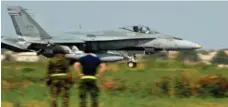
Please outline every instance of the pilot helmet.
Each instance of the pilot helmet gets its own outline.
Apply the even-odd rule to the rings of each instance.
[[[142,33],[148,33],[148,28],[144,27],[142,27],[141,30]]]
[[[64,50],[61,46],[57,45],[55,46],[54,46],[53,50],[53,54],[66,54]]]

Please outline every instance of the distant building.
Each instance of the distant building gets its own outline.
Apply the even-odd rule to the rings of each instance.
[[[178,51],[168,51],[168,58],[171,59],[175,59],[177,57],[178,53]]]
[[[208,54],[199,53],[197,54],[202,62],[207,63],[205,64],[210,64],[211,60],[216,56],[217,52],[218,51],[210,51],[212,52],[208,52]],[[180,51],[169,51],[168,55],[169,59],[174,59],[178,56],[179,52]],[[228,49],[227,49],[225,50],[224,50],[227,55],[228,55]]]
[[[217,52],[209,52],[211,53],[207,54],[198,53],[199,58],[204,62],[210,62],[213,58],[214,57],[216,56]]]
[[[1,61],[5,60],[6,57],[4,57],[6,56],[1,54]]]
[[[224,50],[227,55],[228,55],[228,50]]]
[[[228,68],[228,65],[222,64],[218,64],[217,67],[220,68]]]
[[[11,55],[11,57],[12,57],[14,61],[21,62],[35,62],[39,61],[39,55],[38,57],[36,52],[23,52],[21,53],[16,53]]]

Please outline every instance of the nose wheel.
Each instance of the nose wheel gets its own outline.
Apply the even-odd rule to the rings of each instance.
[[[135,68],[137,64],[137,63],[132,61],[128,61],[127,64],[128,67],[131,68]]]
[[[128,62],[127,63],[128,67],[131,68],[135,68],[137,65],[136,60],[136,56],[133,54],[130,58]]]
[[[117,52],[123,56],[128,59],[127,66],[130,68],[135,68],[137,66],[137,62],[135,54],[134,54],[131,56],[130,56],[126,53],[121,51]]]

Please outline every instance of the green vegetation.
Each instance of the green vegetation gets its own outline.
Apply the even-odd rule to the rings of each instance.
[[[185,60],[194,61],[199,61],[200,59],[198,56],[196,51],[180,51],[177,57],[178,60],[183,60],[181,61]]]
[[[202,87],[197,86],[204,82],[199,83],[200,80],[209,80],[204,83],[217,83],[206,78],[215,76],[223,78],[228,78],[228,69],[222,68],[218,68],[214,65],[194,64],[196,65],[187,65],[175,60],[155,60],[152,58],[147,58],[147,60],[140,62],[137,68],[131,69],[126,67],[126,63],[109,63],[107,71],[101,79],[100,77],[99,85],[101,88],[101,92],[100,101],[101,107],[164,107],[228,107],[228,102],[227,93],[222,93],[219,97],[211,95],[211,92],[218,90],[221,92],[220,88],[213,89],[213,84],[206,85]],[[44,76],[46,69],[46,62],[43,61],[38,63],[20,63],[10,62],[2,63],[1,74],[2,72],[2,97],[2,107],[49,107],[49,91],[44,82]],[[71,107],[78,106],[78,78],[73,71],[75,83],[71,91],[70,101]],[[204,94],[199,94],[193,89],[198,88],[198,91]]]
[[[217,64],[228,64],[228,55],[224,52],[226,51],[220,50],[222,51],[218,51],[218,52],[214,58],[212,59],[212,63]]]

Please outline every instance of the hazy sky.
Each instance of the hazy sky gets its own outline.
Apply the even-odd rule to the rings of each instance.
[[[97,29],[106,28],[106,29],[124,26],[136,25],[141,24],[149,26],[151,28],[163,33],[175,36],[181,37],[200,44],[206,49],[215,49],[228,48],[228,2],[210,2],[206,1],[202,2],[188,2],[180,1],[172,2],[174,1],[164,2],[165,1],[157,2],[154,1],[138,2],[129,1],[125,2],[118,1],[112,2],[106,2],[102,1],[98,2],[92,1],[94,2],[88,1],[83,2],[75,1],[65,2],[57,1],[47,2],[41,1],[35,2],[31,1],[19,2],[8,2],[4,1],[6,2],[2,2],[1,12],[2,32],[2,36],[15,36],[16,34],[9,16],[7,13],[6,8],[7,5],[13,6],[18,5],[22,6],[25,8],[29,9],[28,13],[32,13],[34,18],[47,32],[53,36],[58,35],[64,36],[62,32],[68,31],[74,29],[78,29],[80,23],[84,29]]]

